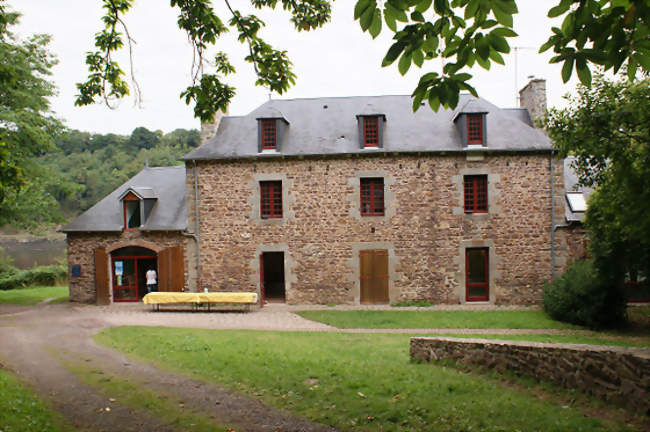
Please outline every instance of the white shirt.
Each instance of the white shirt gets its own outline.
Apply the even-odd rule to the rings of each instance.
[[[153,270],[148,270],[146,273],[146,284],[148,285],[152,285],[157,283],[157,276],[156,271],[152,269]]]

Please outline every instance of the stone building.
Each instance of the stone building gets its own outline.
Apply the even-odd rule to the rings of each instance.
[[[124,275],[125,257],[156,257],[160,278],[168,278],[164,289],[259,292],[264,300],[294,303],[390,303],[402,300],[427,300],[433,303],[537,304],[541,299],[543,283],[565,267],[572,242],[565,229],[564,161],[554,158],[549,138],[534,126],[528,111],[538,113],[546,109],[542,85],[528,85],[520,94],[523,108],[501,109],[485,100],[462,94],[457,109],[434,112],[424,104],[414,114],[409,96],[358,97],[270,100],[246,116],[224,116],[211,126],[216,134],[183,158],[184,168],[147,168],[67,227],[71,273],[71,299],[81,301],[116,300]],[[139,200],[141,228],[130,229],[128,200]],[[140,258],[130,265],[139,275],[148,258]],[[136,282],[135,298],[141,297],[142,290]],[[170,189],[155,173],[174,185]]]

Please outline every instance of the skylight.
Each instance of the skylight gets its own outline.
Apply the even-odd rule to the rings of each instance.
[[[587,204],[583,193],[579,192],[577,193],[567,193],[566,196],[568,202],[572,212],[585,212],[587,209]]]

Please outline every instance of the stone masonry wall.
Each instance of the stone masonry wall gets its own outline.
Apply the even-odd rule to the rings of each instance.
[[[81,277],[69,277],[70,300],[75,302],[92,303],[96,301],[94,252],[98,248],[110,248],[115,247],[138,246],[146,247],[157,251],[166,248],[174,246],[181,246],[186,250],[186,238],[177,232],[154,232],[126,231],[122,232],[96,233],[67,233],[68,263],[68,275],[72,265],[81,265]],[[185,283],[187,288],[187,253],[184,253],[185,261]]]
[[[428,362],[446,360],[488,367],[501,371],[508,370],[517,374],[531,376],[537,379],[551,381],[570,389],[576,388],[591,395],[650,414],[650,350],[644,349],[580,345],[554,344],[446,338],[411,337],[410,354],[412,359]]]
[[[490,302],[501,304],[539,304],[543,282],[551,277],[549,155],[530,153],[468,157],[461,153],[452,155],[376,155],[362,156],[210,161],[198,161],[199,210],[201,246],[201,280],[214,291],[259,291],[259,254],[263,251],[285,251],[285,271],[289,271],[285,294],[289,303],[358,303],[359,283],[356,279],[358,261],[353,255],[365,247],[389,249],[390,302],[407,299],[456,304],[465,302],[465,247],[490,247]],[[385,194],[390,212],[384,217],[359,217],[354,196],[360,173],[386,173]],[[257,178],[283,177],[286,215],[282,220],[266,221],[251,217],[256,198]],[[488,174],[490,199],[488,214],[467,215],[463,213],[462,173]],[[188,191],[192,181],[192,170],[188,169]]]

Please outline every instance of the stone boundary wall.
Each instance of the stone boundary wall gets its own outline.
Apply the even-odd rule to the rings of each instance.
[[[576,388],[584,392],[611,402],[638,410],[640,414],[650,415],[650,350],[644,349],[618,347],[486,340],[432,337],[413,337],[410,343],[410,355],[412,359],[427,362],[442,360],[450,360],[466,364],[478,365],[502,371],[508,370],[517,374],[531,376],[537,379],[550,381],[570,389]]]

